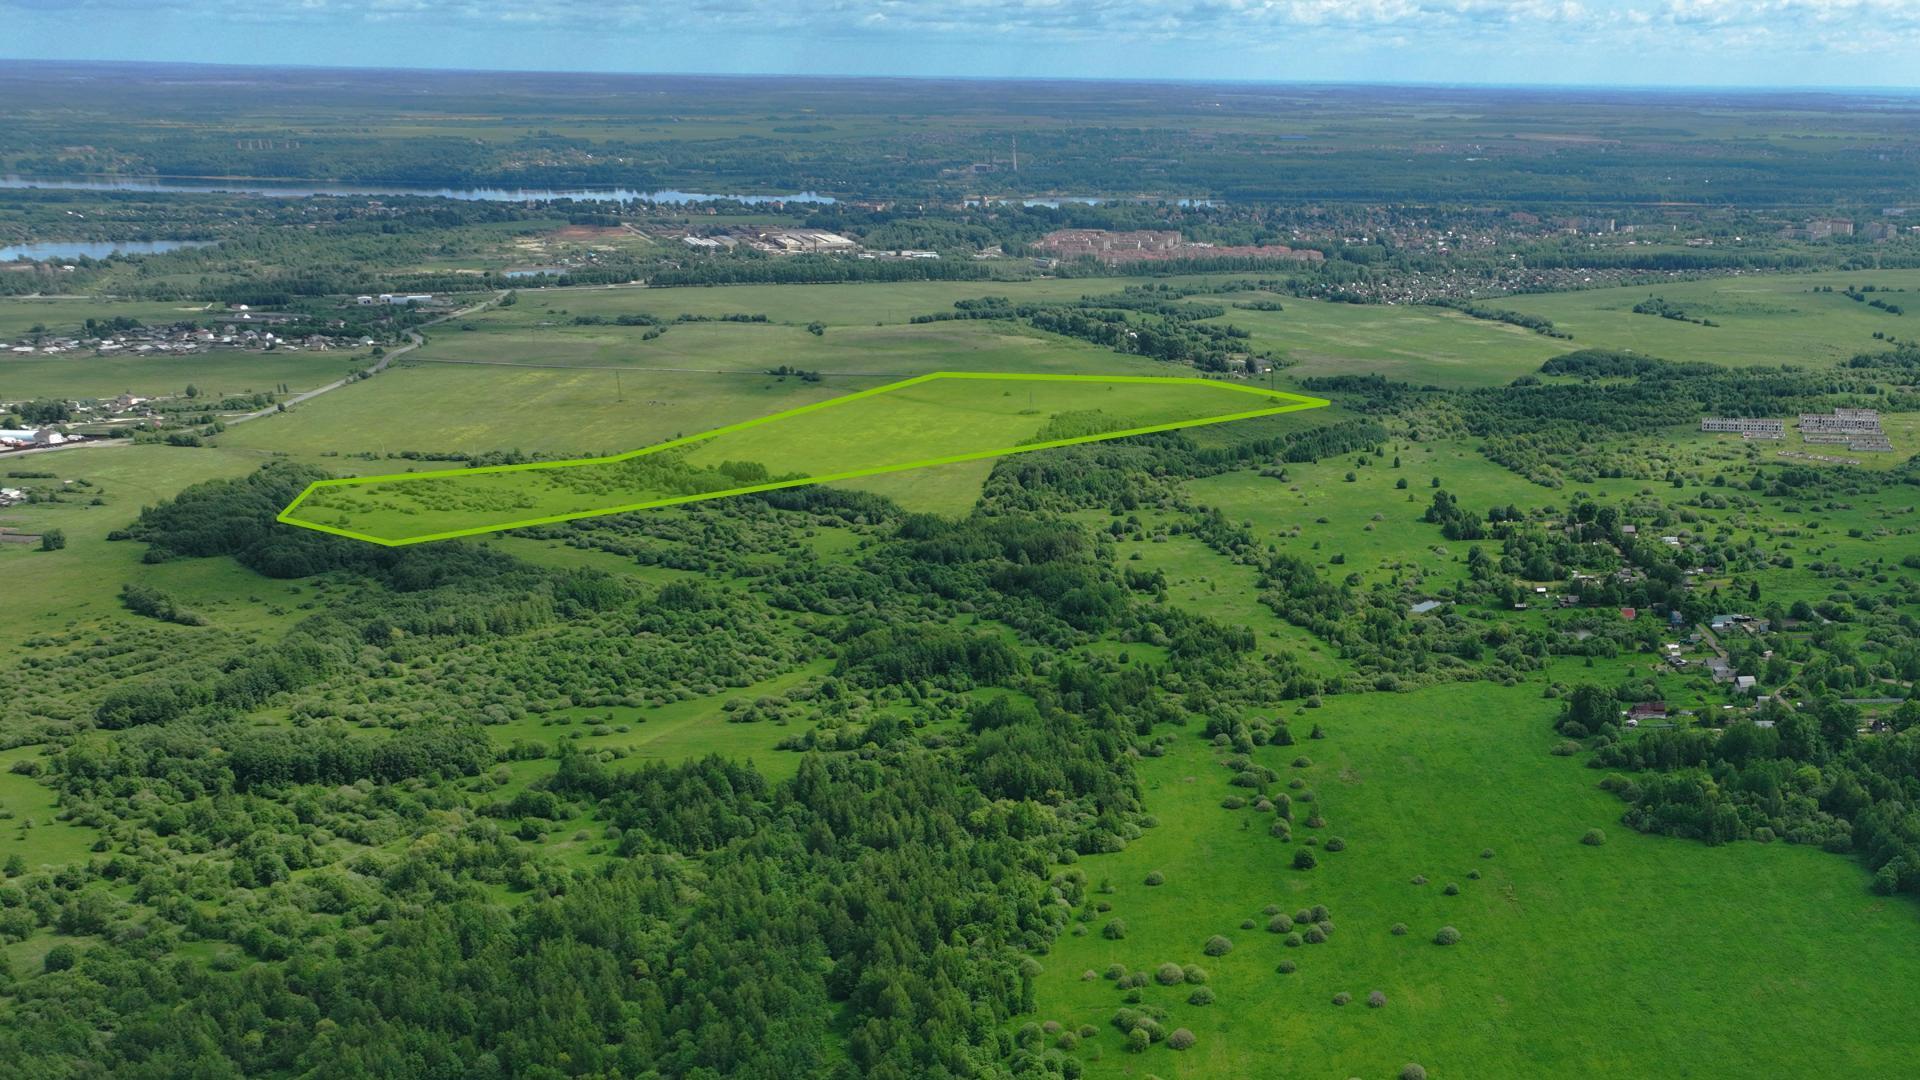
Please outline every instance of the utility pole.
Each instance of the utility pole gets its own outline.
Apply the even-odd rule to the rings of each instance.
[[[1017,141],[1017,134],[1012,135],[1012,170],[1015,174],[1019,171]]]
[[[621,387],[621,373],[616,369],[614,373],[616,384],[616,397],[617,401],[623,402],[624,398],[623,391]]]

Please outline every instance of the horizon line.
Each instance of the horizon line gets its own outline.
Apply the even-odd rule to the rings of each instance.
[[[396,72],[400,73],[537,76],[583,76],[755,80],[831,80],[926,83],[957,82],[996,83],[1055,83],[1182,86],[1309,87],[1510,91],[1679,93],[1700,92],[1755,94],[1784,93],[1848,95],[1883,94],[1920,97],[1920,84],[1606,83],[1445,80],[1204,78],[1179,76],[1002,75],[910,75],[876,72],[811,73],[766,71],[744,72],[594,68],[556,69],[549,68],[369,65],[342,63],[252,63],[206,60],[0,56],[0,65],[86,65],[148,67],[210,68],[257,71],[324,72]]]

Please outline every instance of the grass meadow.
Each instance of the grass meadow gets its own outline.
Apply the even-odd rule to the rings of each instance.
[[[146,398],[183,395],[187,386],[193,384],[203,397],[216,401],[223,396],[277,391],[283,383],[295,393],[331,382],[369,365],[366,352],[313,351],[253,353],[234,350],[182,356],[95,356],[69,355],[20,357],[0,356],[0,402],[48,398],[106,398],[129,392]]]
[[[1604,346],[1629,349],[1676,361],[1700,361],[1733,366],[1794,364],[1809,367],[1834,366],[1857,354],[1886,348],[1874,332],[1908,338],[1920,313],[1920,270],[1897,270],[1783,275],[1757,274],[1654,285],[1504,297],[1488,302],[1494,306],[1547,318],[1574,337],[1570,347]],[[1866,286],[1897,290],[1884,298],[1908,310],[1897,317],[1846,297],[1844,288]],[[1660,297],[1692,317],[1717,323],[1710,327],[1631,311],[1649,297]],[[1831,286],[1834,292],[1813,292],[1814,288]]]
[[[1550,756],[1552,707],[1535,687],[1472,686],[1340,698],[1295,723],[1321,722],[1329,738],[1258,750],[1256,760],[1307,783],[1327,824],[1310,830],[1297,802],[1295,838],[1320,837],[1316,870],[1291,869],[1296,845],[1268,836],[1266,814],[1220,807],[1232,789],[1215,748],[1193,737],[1164,758],[1143,761],[1148,807],[1161,823],[1122,853],[1082,858],[1077,868],[1114,889],[1085,936],[1062,936],[1038,981],[1038,1020],[1099,1029],[1078,1051],[1090,1077],[1395,1076],[1404,1062],[1421,1062],[1435,1077],[1895,1075],[1905,1068],[1903,1047],[1881,1037],[1920,1004],[1920,925],[1910,904],[1869,895],[1861,869],[1813,849],[1743,843],[1719,848],[1637,834],[1617,824],[1620,806],[1575,759]],[[1149,972],[1166,960],[1205,967],[1216,1003],[1187,1005],[1190,987],[1149,984],[1144,997],[1199,1037],[1192,1050],[1128,1053],[1110,1019],[1123,1002],[1112,982],[1082,975],[1114,964]],[[1335,929],[1324,943],[1289,947],[1266,929],[1268,903],[1285,911],[1325,904]],[[1817,1041],[1774,1019],[1818,1013],[1830,1027]],[[1227,956],[1203,956],[1202,943],[1216,933],[1234,942]],[[1461,943],[1443,948],[1431,940],[1442,925],[1459,929]],[[1111,941],[1099,929],[1116,916],[1128,926],[1125,938]],[[1606,830],[1605,846],[1580,843],[1592,827]],[[1387,996],[1379,1010],[1362,1004],[1373,989]],[[1346,850],[1324,849],[1338,835]]]

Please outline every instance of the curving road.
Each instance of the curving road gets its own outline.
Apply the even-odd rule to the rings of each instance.
[[[290,397],[283,402],[267,408],[225,419],[228,426],[277,414],[287,407],[294,406],[359,380],[359,376],[350,376]],[[11,452],[3,455],[5,459],[67,450],[132,445],[132,439],[115,438],[88,440]],[[510,290],[500,290],[488,299],[445,314],[421,324],[421,329],[473,314],[498,304]],[[409,342],[386,353],[370,368],[364,370],[376,374],[383,371],[398,357],[424,344],[424,339],[417,329],[408,329]]]

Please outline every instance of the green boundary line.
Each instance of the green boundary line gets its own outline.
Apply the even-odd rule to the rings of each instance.
[[[281,523],[390,547],[441,540],[773,490],[829,482],[1220,423],[1326,407],[1331,402],[1320,398],[1213,380],[1163,376],[1116,376],[1036,373],[934,372],[619,454],[556,461],[328,479],[313,482],[276,516]],[[1245,393],[1288,403],[1225,415],[1172,422],[999,449],[977,451],[905,463],[792,479],[611,507],[398,539],[378,537],[295,517],[294,512],[318,489],[400,481],[609,464],[712,439],[727,434],[940,379],[1156,384],[1195,386]]]

